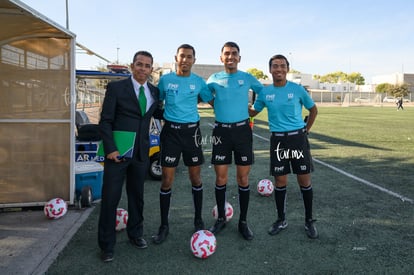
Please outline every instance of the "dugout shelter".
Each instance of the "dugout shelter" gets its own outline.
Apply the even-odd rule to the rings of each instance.
[[[19,207],[41,205],[53,198],[60,197],[70,203],[74,202],[74,153],[75,89],[75,35],[18,0],[0,0],[0,156],[0,207]]]

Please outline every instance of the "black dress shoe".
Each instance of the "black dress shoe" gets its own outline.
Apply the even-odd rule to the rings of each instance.
[[[147,248],[147,241],[146,243],[145,239],[141,238],[130,238],[130,243],[136,247],[141,249],[146,248]]]
[[[158,234],[153,236],[152,237],[153,242],[156,244],[161,244],[166,238],[169,233],[169,227],[166,225],[161,225],[159,228]]]
[[[248,240],[252,240],[253,238],[253,233],[248,226],[246,221],[241,221],[240,223],[239,221],[238,229],[241,234],[242,235],[244,239]]]
[[[214,234],[216,234],[222,230],[226,225],[226,222],[224,218],[218,218],[215,223],[215,224],[208,230]]]
[[[110,262],[113,261],[113,252],[105,252],[103,251],[101,255],[101,258],[104,263]]]

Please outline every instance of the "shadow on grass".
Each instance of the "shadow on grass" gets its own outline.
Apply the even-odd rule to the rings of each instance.
[[[389,149],[384,148],[365,144],[363,143],[351,141],[344,139],[334,137],[313,132],[311,134],[311,138],[321,142],[342,146],[357,147],[369,149],[374,149],[378,150],[389,151]],[[319,144],[317,144],[311,147],[313,147],[317,150],[319,145],[322,149],[323,147]]]

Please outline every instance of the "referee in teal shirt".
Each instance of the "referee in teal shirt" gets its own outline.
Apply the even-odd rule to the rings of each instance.
[[[168,219],[172,192],[172,187],[175,177],[176,168],[182,155],[184,164],[188,167],[190,181],[192,185],[192,191],[194,207],[194,230],[197,231],[205,228],[201,213],[202,211],[203,189],[200,173],[201,166],[204,162],[201,140],[201,133],[199,125],[200,116],[199,115],[197,105],[200,100],[205,102],[211,99],[211,93],[203,79],[199,76],[191,72],[192,65],[195,63],[195,49],[190,45],[184,44],[178,47],[175,59],[177,67],[177,71],[162,76],[159,82],[158,87],[160,91],[160,99],[164,101],[164,115],[165,123],[160,135],[161,149],[162,183],[159,196],[160,202],[161,224],[159,228],[158,233],[153,236],[153,243],[160,244],[165,240],[169,232],[169,223]]]
[[[307,134],[309,133],[317,115],[317,107],[305,88],[293,82],[287,81],[286,76],[289,70],[289,63],[285,56],[281,55],[274,55],[269,62],[269,67],[273,80],[273,85],[266,86],[255,102],[253,108],[249,110],[250,115],[253,117],[265,107],[268,109],[268,122],[271,133],[271,144],[270,148],[271,166],[271,174],[275,179],[275,199],[277,210],[277,219],[268,230],[269,235],[276,235],[286,228],[288,224],[286,218],[286,189],[288,181],[288,174],[292,172],[297,175],[297,181],[300,187],[304,204],[305,212],[305,232],[309,238],[314,239],[318,237],[318,233],[314,223],[315,221],[312,216],[313,192],[311,181],[311,172],[313,172],[313,164]],[[309,115],[305,123],[302,117],[302,111],[303,107],[309,111]]]
[[[225,213],[226,191],[226,186],[228,182],[228,168],[232,161],[233,153],[235,163],[237,168],[236,175],[238,188],[240,211],[238,230],[245,240],[253,240],[253,233],[247,224],[247,216],[250,194],[248,178],[251,166],[254,161],[252,130],[249,125],[248,103],[250,90],[259,93],[263,87],[261,83],[252,75],[238,70],[238,64],[241,58],[239,46],[233,42],[226,42],[222,48],[220,59],[224,66],[224,71],[211,75],[207,82],[208,86],[212,92],[214,97],[213,103],[216,121],[213,131],[212,157],[211,162],[214,166],[216,175],[215,188],[215,195],[218,211],[218,218],[216,222],[209,230],[215,234],[221,231],[226,225]]]

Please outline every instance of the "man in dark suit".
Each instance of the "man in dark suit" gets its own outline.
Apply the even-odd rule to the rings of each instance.
[[[144,201],[143,196],[145,180],[149,165],[149,128],[151,117],[162,118],[162,103],[159,99],[159,90],[147,81],[153,69],[153,57],[149,52],[139,51],[134,55],[133,62],[130,66],[132,73],[130,78],[108,84],[104,100],[99,124],[105,153],[104,170],[101,205],[98,228],[98,242],[102,252],[101,258],[105,262],[113,261],[114,248],[116,241],[116,210],[122,194],[123,183],[126,178],[126,189],[128,201],[128,219],[126,231],[130,242],[138,248],[146,248],[147,244],[143,237],[143,209]],[[136,137],[132,158],[122,158],[113,138],[113,131],[121,131],[136,132]]]

